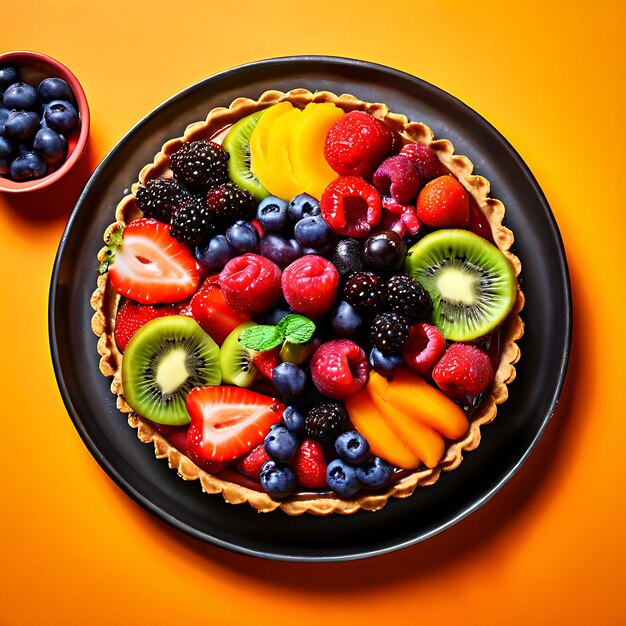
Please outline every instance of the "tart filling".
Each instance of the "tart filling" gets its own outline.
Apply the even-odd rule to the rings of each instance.
[[[495,418],[497,405],[506,400],[520,354],[516,341],[524,334],[519,314],[525,301],[516,279],[522,267],[510,250],[514,235],[502,223],[505,211],[501,202],[489,197],[489,181],[474,174],[470,159],[456,154],[449,140],[435,140],[429,127],[389,111],[384,104],[368,103],[351,96],[297,89],[287,93],[268,91],[255,101],[242,98],[189,126],[182,137],[167,142],[118,205],[99,257],[102,269],[91,301],[102,374],[112,377],[111,390],[141,441],[153,444],[157,458],[165,458],[184,480],[199,480],[206,493],[220,493],[229,504],[247,503],[262,513],[279,508],[290,515],[343,513],[381,509],[390,497],[409,497],[418,486],[430,486],[480,444],[480,428]],[[296,253],[273,242],[266,229],[259,246],[246,253],[246,241],[256,239],[246,226],[245,207],[236,237],[240,252],[221,255],[218,210],[208,228],[213,242],[196,223],[198,193],[194,185],[209,190],[206,201],[210,207],[232,206],[231,191],[215,191],[228,177],[253,200],[255,212],[270,197],[287,199],[307,193],[321,204],[321,214],[308,216],[301,202],[295,236],[311,254]],[[139,199],[149,181],[172,180],[173,171],[190,196],[181,199],[163,182],[163,192],[176,206],[176,219],[159,214],[147,219]],[[212,325],[210,334],[191,331],[193,300],[204,289],[208,302],[218,290],[230,312]],[[296,451],[289,454],[289,435],[271,435],[285,429],[285,406],[302,391],[299,371],[317,396],[306,405],[307,430],[293,427]],[[120,348],[119,311],[130,301],[145,303],[158,311]],[[203,142],[209,162],[221,143],[229,152],[228,173],[213,166],[201,182],[187,152],[194,142]],[[230,356],[252,346],[264,384],[255,383],[246,367],[233,368]],[[306,467],[325,468],[326,482],[315,476],[285,489],[285,467]],[[163,415],[144,400],[157,390],[180,409]],[[167,261],[167,290],[160,285],[162,264],[150,247],[171,248],[182,247]],[[203,282],[187,250],[205,246],[204,272],[220,276]],[[148,288],[140,289],[132,277],[156,265],[160,270]],[[293,309],[270,324],[267,315],[282,297]],[[246,450],[221,444],[235,428],[246,438]],[[253,449],[263,462],[260,482],[246,475],[255,461]],[[168,348],[151,348],[160,327],[168,329]],[[351,269],[351,246],[357,246],[362,267]],[[363,296],[377,292],[384,302],[373,307]],[[153,369],[158,369],[159,384],[146,387]],[[343,366],[350,375],[341,380],[330,373]],[[364,440],[368,447],[360,458],[356,449]],[[365,137],[365,149],[358,149],[355,138]],[[356,318],[361,318],[361,330],[350,328]],[[146,247],[145,229],[155,234]],[[472,304],[480,299],[480,316]],[[192,420],[184,435],[180,427]],[[423,299],[432,307],[423,312]]]

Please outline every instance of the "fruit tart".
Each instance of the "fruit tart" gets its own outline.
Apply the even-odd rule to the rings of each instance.
[[[421,123],[352,96],[296,89],[287,93],[268,91],[257,100],[238,98],[229,107],[212,109],[205,120],[189,125],[183,136],[167,142],[117,206],[114,223],[106,230],[93,304],[101,373],[112,378],[111,389],[130,425],[185,480],[198,480],[206,493],[221,494],[229,504],[248,503],[261,513],[281,509],[289,515],[348,513],[380,510],[390,498],[404,498],[460,465],[464,453],[478,447],[481,427],[495,418],[497,405],[505,401],[520,353],[516,342],[523,332],[519,261],[510,251],[514,235],[503,225],[504,205],[489,196],[489,181],[472,173],[472,163]]]

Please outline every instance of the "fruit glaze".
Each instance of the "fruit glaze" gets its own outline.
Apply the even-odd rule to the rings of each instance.
[[[199,480],[204,491],[267,513],[278,508],[291,515],[343,513],[381,509],[391,497],[409,497],[418,486],[432,485],[480,443],[480,428],[495,418],[497,405],[506,400],[520,354],[516,341],[523,335],[520,262],[510,251],[514,235],[503,225],[504,205],[489,196],[489,181],[473,174],[473,164],[424,125],[352,96],[296,89],[287,93],[268,91],[255,101],[241,98],[187,128],[184,135],[166,143],[119,204],[99,255],[100,271],[92,302],[102,374],[110,376],[118,407],[145,442],[186,480]]]

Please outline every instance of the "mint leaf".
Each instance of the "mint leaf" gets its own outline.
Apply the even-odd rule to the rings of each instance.
[[[304,316],[295,314],[289,314],[282,318],[276,327],[277,331],[284,340],[293,344],[300,344],[308,342],[312,337],[316,327],[313,321]]]
[[[283,342],[283,336],[278,332],[276,327],[267,325],[259,325],[246,328],[239,337],[239,343],[250,350],[261,352],[272,349]]]

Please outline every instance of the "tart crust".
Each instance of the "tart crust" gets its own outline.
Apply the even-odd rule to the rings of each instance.
[[[350,498],[340,498],[330,493],[297,495],[278,501],[266,494],[222,478],[200,468],[180,452],[155,430],[151,423],[133,411],[124,398],[121,376],[122,356],[114,341],[115,315],[121,297],[112,289],[106,273],[99,276],[90,303],[95,312],[92,319],[92,330],[99,338],[100,370],[106,377],[112,377],[111,390],[117,397],[117,408],[128,417],[128,424],[137,430],[138,438],[145,443],[153,443],[156,458],[167,458],[169,467],[176,470],[184,480],[199,480],[203,491],[212,494],[221,493],[225,501],[232,504],[248,503],[259,512],[268,512],[279,509],[290,515],[312,514],[321,515],[354,513],[360,509],[375,511],[384,507],[389,498],[407,498],[420,486],[433,485],[443,471],[452,471],[462,462],[464,452],[474,450],[480,443],[481,427],[495,419],[497,409],[508,397],[507,385],[514,380],[516,373],[514,365],[521,358],[517,341],[523,336],[524,326],[519,314],[524,305],[524,297],[518,282],[516,304],[501,328],[499,362],[491,389],[472,416],[468,431],[462,438],[448,444],[444,458],[436,467],[413,470],[384,489]],[[430,128],[422,123],[409,121],[406,116],[390,112],[385,104],[364,102],[351,95],[336,95],[327,91],[311,92],[300,88],[286,93],[272,90],[263,93],[257,101],[239,97],[227,108],[222,107],[211,110],[205,120],[189,124],[183,136],[168,141],[150,164],[142,169],[131,190],[117,205],[114,223],[107,228],[104,236],[105,244],[114,232],[130,221],[142,215],[135,202],[135,192],[146,181],[162,176],[171,176],[169,157],[185,142],[211,139],[220,131],[248,114],[285,100],[300,108],[311,102],[331,102],[346,111],[363,110],[379,119],[408,140],[429,145],[435,152],[441,163],[460,181],[473,198],[489,222],[494,242],[509,260],[517,277],[521,270],[520,260],[509,250],[515,241],[512,232],[502,224],[506,209],[500,200],[489,197],[491,183],[483,177],[473,174],[473,164],[467,157],[455,154],[452,142],[436,138]],[[98,255],[99,262],[103,259],[106,247]]]

